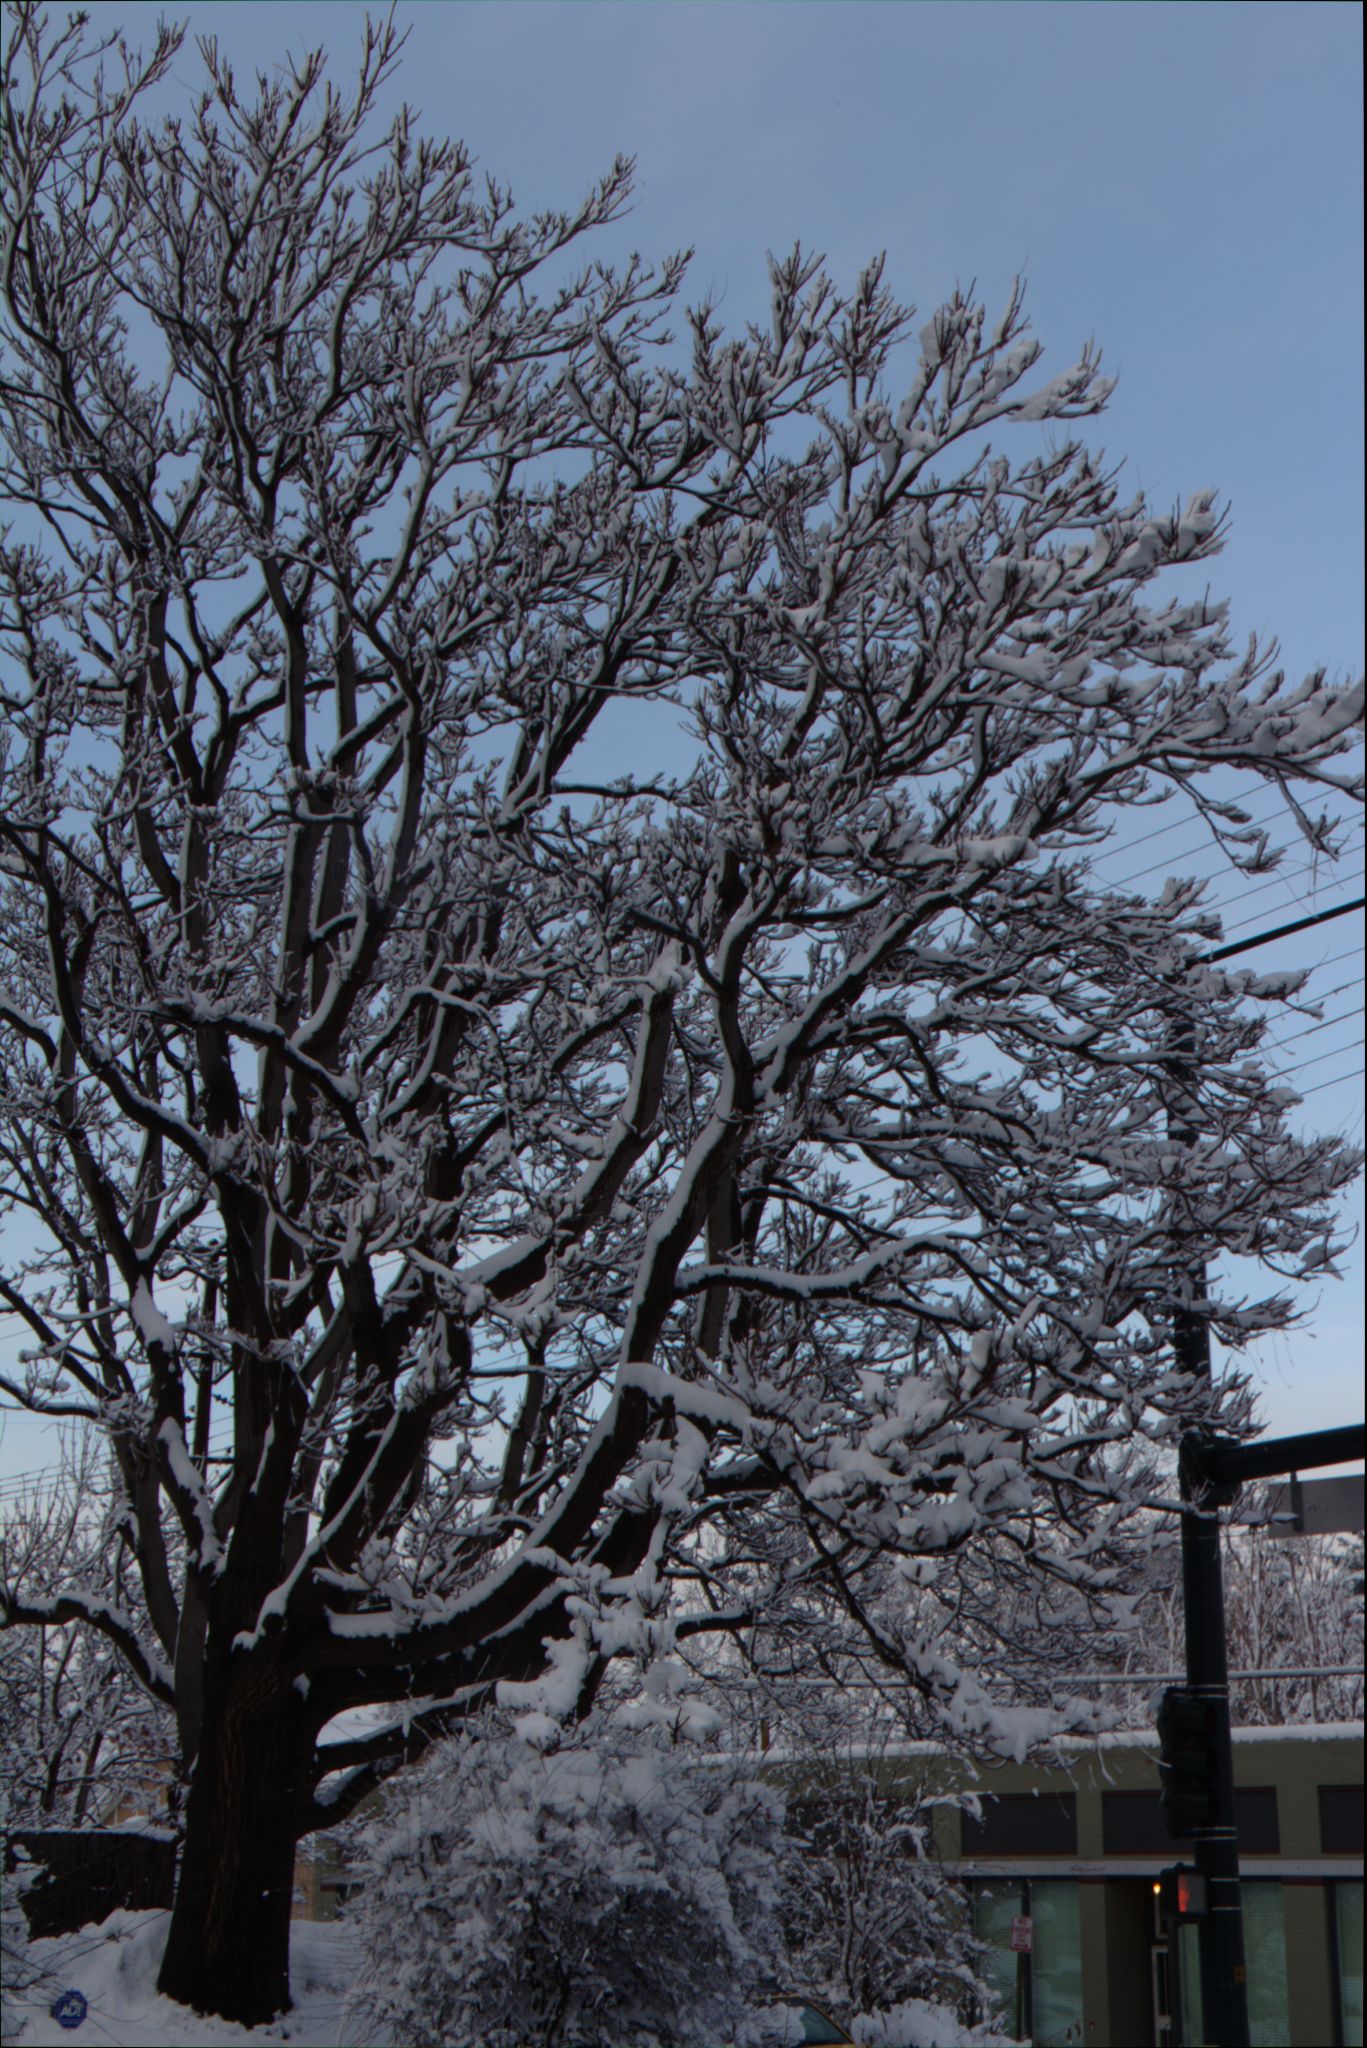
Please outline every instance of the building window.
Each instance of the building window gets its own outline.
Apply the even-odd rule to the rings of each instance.
[[[1025,2009],[1025,1965],[1010,1948],[1011,1920],[1027,1911],[1025,1886],[1005,1879],[997,1883],[973,1885],[974,1931],[987,1948],[979,1969],[995,1996],[991,2017],[1017,2040],[1028,2032],[1028,2016]]]
[[[1083,2041],[1082,1969],[1079,1912],[1079,1887],[1074,1881],[1032,1881],[1029,1886],[1034,1945],[1031,1960],[1033,2038],[1037,2048],[1056,2048]]]
[[[981,1971],[996,1996],[994,2015],[1010,2035],[1033,2040],[1036,2048],[1067,2048],[1084,2040],[1078,1885],[1073,1881],[1029,1879],[980,1883],[973,1886],[975,1932],[989,1946]],[[1010,1947],[1012,1921],[1023,1914],[1031,1920],[1033,1949],[1020,1960]]]
[[[1286,1955],[1282,1892],[1280,1882],[1244,1882],[1240,1887],[1243,1915],[1251,2048],[1284,2048],[1290,2037]]]
[[[1360,1881],[1332,1885],[1340,2039],[1345,2048],[1363,2048],[1363,1938],[1364,1884]]]
[[[1317,1788],[1320,1823],[1321,1848],[1325,1855],[1362,1855],[1364,1846],[1364,1787],[1360,1784],[1321,1785]]]
[[[1269,1881],[1253,1881],[1240,1884],[1244,1939],[1250,2048],[1284,2048],[1290,2037],[1284,1921],[1281,1884]],[[1180,1957],[1179,1974],[1183,2041],[1202,2042],[1198,1927],[1187,1921],[1179,1929]]]
[[[983,1795],[981,1820],[966,1811],[961,1818],[962,1855],[966,1857],[1077,1855],[1077,1804],[1074,1792],[1050,1792],[1039,1794]]]
[[[1167,1860],[1184,1850],[1189,1854],[1193,1846],[1190,1838],[1180,1841],[1170,1835],[1163,1817],[1159,1792],[1144,1790],[1102,1792],[1103,1853],[1107,1855],[1157,1855]],[[1274,1787],[1235,1787],[1235,1822],[1241,1854],[1274,1855],[1280,1852],[1277,1794]]]

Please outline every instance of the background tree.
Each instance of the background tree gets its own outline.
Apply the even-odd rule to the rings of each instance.
[[[1230,1527],[1222,1548],[1230,1669],[1300,1673],[1287,1679],[1232,1681],[1231,1712],[1235,1725],[1361,1721],[1364,1709],[1364,1608],[1360,1570],[1361,1539],[1328,1536],[1278,1540],[1259,1528]],[[1140,1625],[1126,1659],[1131,1669],[1160,1672],[1182,1670],[1185,1660],[1179,1560],[1175,1541],[1157,1543],[1147,1558],[1145,1575],[1152,1589],[1139,1607]],[[1146,1713],[1150,1703],[1142,1691],[1128,1701],[1131,1712]]]
[[[26,2021],[21,2002],[24,1996],[38,1980],[40,1973],[30,1946],[28,1926],[22,1902],[26,1874],[20,1861],[12,1871],[7,1858],[0,1854],[0,2022],[6,2042],[17,2042],[23,2037]],[[4,1782],[0,1779],[0,1840],[7,1840],[10,1825],[9,1796]]]
[[[571,267],[576,246],[626,202],[623,162],[574,212],[522,220],[458,147],[371,123],[397,40],[372,24],[352,89],[326,87],[319,56],[243,95],[208,43],[204,92],[174,121],[143,113],[179,45],[169,30],[145,63],[12,7],[4,65],[2,486],[16,513],[1,555],[4,744],[0,765],[0,1124],[5,1240],[0,1298],[28,1332],[8,1398],[106,1431],[141,1589],[137,1608],[85,1583],[4,1589],[5,1625],[88,1624],[174,1714],[188,1797],[163,1991],[253,2023],[286,2005],[293,1841],[349,1810],[412,1749],[496,1696],[527,1711],[583,1712],[612,1660],[815,1612],[917,1691],[937,1725],[1015,1749],[1043,1724],[1009,1717],[1010,1659],[965,1674],[941,1641],[880,1625],[863,1592],[894,1561],[946,1584],[971,1556],[1107,1615],[1110,1544],[1147,1487],[1144,1450],[1195,1417],[1243,1414],[1171,1367],[1173,1306],[1194,1307],[1227,1344],[1286,1320],[1288,1301],[1191,1300],[1190,1271],[1230,1247],[1291,1273],[1322,1259],[1331,1199],[1354,1163],[1336,1142],[1298,1143],[1255,1056],[1266,1012],[1296,985],[1191,964],[1213,926],[1193,885],[1150,900],[1100,884],[1087,863],[1117,812],[1182,791],[1243,869],[1270,858],[1235,799],[1242,778],[1276,783],[1318,847],[1360,696],[1233,653],[1219,605],[1150,597],[1152,579],[1219,547],[1213,495],[1155,516],[1056,425],[1097,413],[1109,389],[1092,354],[1042,385],[1017,295],[994,322],[958,295],[918,331],[874,265],[844,294],[801,251],[772,265],[771,323],[729,340],[705,305],[668,341],[684,264]],[[1156,1072],[1175,1029],[1196,1047],[1195,1141],[1174,1158]],[[630,774],[594,741],[618,706],[652,706]],[[340,1711],[393,1702],[396,1713],[362,1739],[324,1739]],[[987,437],[1029,422],[1052,428],[1043,450],[1009,462]]]
[[[142,1811],[162,1811],[179,1791],[174,1720],[167,1708],[143,1690],[110,1638],[74,1619],[0,1634],[0,1746],[4,1749],[10,1829],[65,1828],[98,1825],[127,1797]],[[67,1432],[56,1482],[28,1489],[6,1506],[0,1530],[0,1585],[24,1585],[30,1597],[58,1599],[73,1582],[118,1611],[136,1610],[141,1592],[132,1553],[111,1506],[106,1454],[91,1435]]]
[[[796,1980],[846,2014],[867,2014],[918,1999],[967,2021],[992,1998],[977,1969],[984,1949],[973,1933],[967,1893],[947,1881],[934,1851],[935,1806],[971,1803],[967,1797],[934,1791],[921,1758],[898,1753],[897,1729],[847,1696],[823,1703],[809,1701],[794,1727],[785,1728],[782,1752],[791,1793],[786,1827],[800,1842],[800,1880],[792,1888],[789,1936]]]

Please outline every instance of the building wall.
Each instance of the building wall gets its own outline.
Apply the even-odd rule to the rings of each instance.
[[[973,1789],[1013,1804],[997,1811],[1009,1845],[989,1852],[972,1844],[977,1831],[955,1809],[938,1810],[936,1846],[948,1869],[965,1884],[1060,1880],[1076,1882],[1081,1956],[1083,2041],[1091,2048],[1146,2048],[1153,2043],[1153,1884],[1160,1868],[1182,1859],[1182,1850],[1155,1838],[1150,1848],[1121,1856],[1106,1848],[1104,1794],[1157,1794],[1157,1746],[1128,1737],[1068,1746],[1057,1768],[1007,1764],[983,1770]],[[1363,1729],[1354,1727],[1235,1731],[1235,1789],[1270,1789],[1276,1806],[1261,1801],[1261,1826],[1275,1813],[1277,1841],[1258,1841],[1240,1858],[1245,1880],[1279,1883],[1284,1933],[1288,2048],[1327,2048],[1339,2038],[1330,1925],[1335,1906],[1333,1884],[1363,1876],[1359,1834],[1357,1854],[1330,1851],[1323,1840],[1320,1787],[1345,1787],[1346,1802],[1360,1806],[1363,1765]],[[889,1761],[888,1774],[926,1777],[939,1789],[964,1789],[964,1766],[928,1751]],[[1075,1799],[1076,1839],[1066,1847],[1062,1800]]]

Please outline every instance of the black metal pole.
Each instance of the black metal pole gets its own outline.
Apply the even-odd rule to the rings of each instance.
[[[1208,1707],[1212,1786],[1208,1821],[1194,1829],[1194,1861],[1206,1881],[1207,1909],[1198,1922],[1204,2048],[1250,2048],[1234,1793],[1228,1678],[1218,1504],[1200,1466],[1201,1432],[1183,1437],[1179,1455],[1179,1485],[1183,1507],[1181,1539],[1187,1686]],[[1202,1307],[1206,1285],[1203,1262],[1182,1263],[1173,1314],[1173,1352],[1179,1369],[1208,1383],[1211,1377],[1209,1330]],[[1179,1030],[1171,1069],[1183,1104],[1168,1120],[1173,1136],[1188,1144],[1196,1138],[1188,1091],[1195,1048],[1189,1025]],[[1180,1208],[1174,1221],[1180,1232],[1184,1221]]]
[[[1182,1519],[1182,1560],[1187,1688],[1205,1703],[1210,1715],[1211,1794],[1209,1823],[1194,1829],[1194,1862],[1206,1879],[1207,1911],[1198,1922],[1203,2036],[1208,2048],[1249,2048],[1245,1964],[1233,1779],[1229,1695],[1218,1512],[1199,1476],[1199,1435],[1183,1438],[1180,1462],[1181,1495],[1188,1508]],[[1204,1349],[1206,1332],[1198,1326]]]

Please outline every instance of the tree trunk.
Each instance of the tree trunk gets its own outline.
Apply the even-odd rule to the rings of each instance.
[[[290,2006],[289,1945],[297,1814],[309,1741],[303,1722],[303,1702],[261,1648],[231,1657],[225,1686],[206,1685],[205,1720],[185,1808],[185,1836],[169,1936],[158,1983],[161,1993],[196,2010],[248,2026],[264,2023]]]

